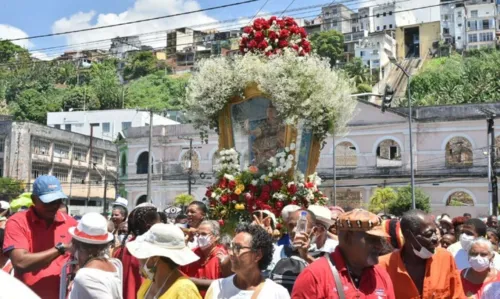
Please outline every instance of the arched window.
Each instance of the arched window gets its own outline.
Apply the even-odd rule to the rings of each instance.
[[[128,164],[127,159],[127,155],[124,153],[123,153],[120,158],[120,172],[122,176],[126,175],[127,173],[127,166]]]
[[[199,171],[200,161],[198,156],[196,152],[193,149],[191,157],[191,167],[193,172],[195,172]],[[187,170],[189,169],[190,161],[190,152],[189,150],[185,152],[182,157],[182,167],[185,169],[183,170]]]
[[[143,204],[141,203],[146,203],[147,201],[147,195],[144,195],[140,196],[137,200],[136,205]]]
[[[401,151],[399,144],[395,141],[390,139],[386,139],[379,143],[376,152],[377,159],[376,166],[379,167],[397,167],[402,166]]]
[[[148,173],[148,169],[149,161],[148,163],[149,154],[146,150],[145,152],[141,153],[137,160],[136,164],[137,168],[136,173],[139,174],[146,174]]]
[[[446,145],[445,154],[446,162],[446,166],[451,167],[467,167],[473,165],[473,157],[472,146],[469,140],[463,137],[452,137]]]
[[[472,196],[466,192],[462,191],[458,191],[453,193],[447,198],[446,202],[446,206],[474,206],[474,202]]]
[[[357,165],[356,147],[350,142],[341,142],[336,146],[335,153],[336,166],[339,167],[356,167]]]

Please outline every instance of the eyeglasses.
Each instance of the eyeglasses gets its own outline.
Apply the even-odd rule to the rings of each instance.
[[[250,247],[246,246],[242,246],[238,244],[231,243],[230,245],[230,249],[231,249],[234,255],[240,255],[242,249],[253,249]]]

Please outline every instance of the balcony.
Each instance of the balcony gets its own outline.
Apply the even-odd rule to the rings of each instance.
[[[364,30],[362,31],[347,33],[344,34],[344,43],[357,42],[362,39],[368,36],[368,31]]]

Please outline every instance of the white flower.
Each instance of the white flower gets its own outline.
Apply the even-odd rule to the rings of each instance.
[[[249,35],[247,33],[243,33],[242,36],[242,38],[248,38]]]
[[[262,175],[260,178],[261,180],[265,180],[267,178],[266,175]]]
[[[252,180],[251,183],[251,185],[256,186],[257,186],[258,182],[258,180]]]
[[[270,172],[268,176],[268,177],[272,177],[273,176],[273,172]]]
[[[273,50],[273,47],[271,46],[267,46],[269,47],[265,48],[265,52],[268,52]]]
[[[290,154],[290,156],[289,154],[287,158],[289,161],[293,161],[294,160],[294,156]]]
[[[281,165],[286,163],[286,160],[284,158],[280,158],[279,162]]]
[[[212,192],[211,197],[212,198],[216,198],[217,194],[214,192]]]
[[[293,182],[289,182],[287,185],[287,187],[290,187],[296,183],[292,181]]]
[[[233,181],[234,180],[234,176],[227,174],[225,174],[224,177],[225,178],[228,180]]]
[[[294,149],[295,151],[296,145],[295,143],[291,143],[290,145],[290,149],[293,151]]]
[[[289,153],[287,152],[290,152],[290,148],[289,147],[285,147],[284,151],[285,149],[285,152]]]
[[[275,157],[271,157],[268,161],[272,164],[273,167],[276,167],[277,163],[277,161]]]

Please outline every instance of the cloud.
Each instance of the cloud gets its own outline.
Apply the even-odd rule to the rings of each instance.
[[[70,16],[58,20],[53,23],[52,30],[53,33],[96,27],[139,20],[142,19],[174,14],[201,9],[199,2],[192,0],[136,0],[133,6],[125,11],[119,13],[99,14],[94,11],[84,12],[79,12]],[[70,47],[75,50],[82,49],[101,49],[108,50],[110,45],[109,39],[119,36],[128,36],[183,27],[187,27],[195,25],[216,22],[217,20],[202,12],[198,13],[152,21],[90,31],[64,35],[67,45],[81,44],[99,40],[107,40],[102,42],[75,46]],[[140,37],[142,44],[154,47],[163,47],[166,43],[166,38],[165,33],[144,35]]]
[[[31,51],[31,57],[41,60],[42,60],[46,61],[51,60],[55,58],[54,55],[50,55],[50,56],[46,53],[38,51]]]
[[[23,38],[28,37],[28,34],[22,30],[18,28],[5,24],[0,24],[0,39],[10,39]],[[18,45],[24,48],[28,49],[33,47],[33,44],[28,40],[20,40],[18,41],[14,41],[13,43]]]

